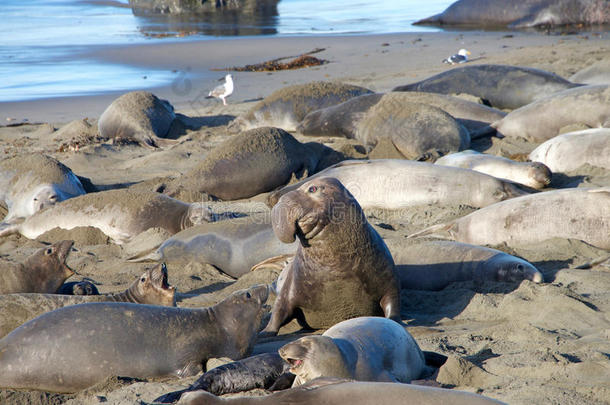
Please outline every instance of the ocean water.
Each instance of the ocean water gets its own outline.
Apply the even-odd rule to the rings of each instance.
[[[130,8],[127,0],[3,0],[0,27],[0,102],[93,94],[102,92],[152,87],[170,82],[175,76],[175,72],[137,68],[119,64],[109,64],[77,56],[89,47],[99,45],[117,45],[174,41],[207,40],[240,36],[271,35],[278,36],[367,34],[424,31],[437,31],[438,28],[412,26],[414,21],[443,11],[453,0],[386,0],[382,2],[331,0],[280,0],[276,7],[270,7],[255,15],[229,12],[212,14],[209,18],[141,15]]]

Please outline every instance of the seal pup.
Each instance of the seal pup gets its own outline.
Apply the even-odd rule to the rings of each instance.
[[[4,336],[22,324],[43,314],[62,307],[90,302],[127,302],[141,304],[168,306],[176,306],[175,294],[177,289],[168,283],[167,269],[164,263],[159,264],[149,269],[140,276],[124,291],[116,293],[110,293],[94,295],[86,295],[74,296],[51,294],[10,294],[0,295],[0,309],[4,316],[0,318],[0,337]]]
[[[302,144],[286,131],[278,128],[263,127],[250,130],[231,137],[211,151],[201,163],[184,175],[168,183],[163,189],[164,193],[174,197],[181,189],[197,193],[206,193],[224,200],[232,200],[251,197],[261,193],[270,191],[287,183],[294,174],[299,177],[314,173],[320,158],[320,152],[324,147],[314,143]]]
[[[405,238],[399,239],[386,239],[385,241],[393,257],[402,288],[406,289],[438,291],[443,289],[453,282],[470,281],[477,283],[488,281],[519,283],[524,280],[529,280],[536,283],[542,282],[544,278],[541,272],[533,265],[527,261],[498,250],[486,247],[451,241],[426,241],[419,243],[409,243]]]
[[[54,392],[76,392],[92,386],[112,376],[143,378],[167,376],[191,376],[202,370],[202,365],[211,357],[243,358],[252,348],[264,313],[263,306],[268,296],[268,287],[259,285],[233,294],[215,306],[195,309],[123,303],[89,303],[64,307],[47,313],[24,324],[0,340],[0,388],[30,389]],[[95,334],[88,328],[79,327],[83,323],[95,325]]]
[[[537,143],[541,143],[558,135],[562,128],[572,125],[583,125],[590,128],[610,127],[610,85],[597,85],[593,86],[584,86],[563,91],[538,100],[511,112],[501,120],[491,124],[490,129],[503,136],[514,138],[522,138]]]
[[[69,230],[76,227],[91,226],[99,229],[117,244],[122,244],[146,230],[153,227],[163,228],[173,234],[203,221],[213,220],[213,215],[207,206],[195,203],[191,204],[183,202],[162,194],[147,191],[126,189],[116,189],[87,194],[74,198],[65,201],[29,217],[21,223],[7,226],[0,228],[0,236],[15,233],[20,233],[27,238],[34,239],[46,232],[56,227]]]
[[[206,98],[217,98],[222,99],[223,105],[227,106],[226,98],[230,96],[233,93],[234,87],[233,79],[231,74],[227,74],[225,77],[225,82],[221,85],[217,86],[212,90],[211,90]]]
[[[442,109],[454,118],[470,132],[486,127],[490,124],[503,118],[506,113],[484,105],[448,95],[442,94],[411,91],[409,92],[379,93],[359,96],[337,105],[314,111],[306,115],[297,128],[297,132],[304,135],[323,136],[344,136],[348,138],[355,138],[360,121],[369,115],[369,110],[384,98],[392,97],[400,104],[421,103]]]
[[[466,93],[482,99],[486,104],[499,109],[515,109],[557,92],[579,86],[553,73],[533,68],[506,65],[486,64],[474,65],[457,67],[430,77],[418,82],[396,87],[392,91],[414,91],[447,94],[455,94]]]
[[[54,158],[38,153],[27,154],[5,159],[0,162],[0,200],[6,204],[8,211],[3,223],[12,223],[24,218],[28,217],[41,210],[64,200],[86,193],[78,177],[67,167]]]
[[[277,237],[284,243],[293,243],[298,236],[299,243],[294,260],[286,267],[286,276],[273,307],[270,321],[263,332],[263,336],[275,335],[281,326],[296,318],[302,326],[318,329],[331,326],[343,320],[359,316],[382,315],[400,322],[400,297],[398,280],[391,255],[382,239],[368,222],[357,201],[336,178],[323,177],[308,181],[296,189],[282,196],[272,210],[272,226]]]
[[[99,291],[95,285],[89,281],[84,280],[82,281],[65,283],[58,289],[57,294],[68,295],[77,295],[81,296],[90,295],[99,295]]]
[[[475,27],[498,27],[521,28],[541,27],[571,25],[591,25],[606,24],[610,22],[610,16],[608,12],[608,3],[604,0],[532,0],[516,2],[507,7],[506,0],[459,0],[451,4],[444,12],[418,21],[413,24],[418,25],[464,26]]]
[[[305,182],[315,178],[332,177],[337,178],[356,199],[362,208],[399,209],[430,204],[441,205],[466,205],[477,208],[483,207],[509,198],[529,194],[514,184],[476,171],[399,159],[378,159],[380,160],[359,161],[353,160],[340,162],[302,181],[283,188],[270,194],[267,200],[269,206],[275,205],[281,196],[302,186]]]
[[[430,235],[441,238],[479,245],[498,245],[504,243],[511,247],[539,242],[555,237],[569,239],[577,239],[603,249],[610,249],[610,186],[592,189],[571,189],[556,190],[524,196],[501,202],[478,210],[458,219],[442,224],[435,225],[407,237],[412,238]]]
[[[300,385],[319,377],[335,377],[366,381],[395,382],[409,383],[411,380],[418,379],[425,367],[424,355],[413,337],[399,324],[385,318],[377,317],[359,317],[343,321],[333,326],[321,335],[306,336],[283,346],[278,351],[281,357],[291,365],[290,371],[296,375],[293,387]]]
[[[365,94],[369,94],[373,92],[362,87],[338,83],[317,81],[304,84],[285,87],[274,92],[255,105],[246,113],[240,116],[230,123],[228,129],[235,132],[265,126],[278,127],[288,131],[294,131],[298,124],[309,112],[343,102],[353,97]]]
[[[30,256],[22,263],[16,263],[2,260],[0,275],[0,294],[21,293],[55,293],[64,282],[64,281],[75,273],[66,263],[66,260],[74,243],[73,241],[65,240],[37,250],[34,254]]]
[[[220,405],[224,404],[245,405],[277,405],[284,404],[367,405],[371,404],[386,405],[437,405],[441,403],[456,405],[500,405],[504,403],[491,398],[468,392],[449,389],[430,387],[418,385],[381,382],[372,382],[354,381],[336,378],[319,378],[303,385],[266,396],[258,397],[241,397],[221,398],[202,390],[185,393],[178,404],[185,405]]]
[[[176,142],[166,137],[175,118],[174,108],[168,101],[160,99],[150,92],[142,91],[135,91],[124,94],[116,99],[107,107],[98,120],[98,129],[101,136],[110,139],[130,140],[144,146],[152,148],[167,146]]]
[[[454,153],[441,157],[434,163],[439,165],[464,168],[473,170],[499,178],[515,182],[530,187],[537,189],[543,188],[549,185],[552,177],[552,172],[547,166],[539,162],[517,162],[504,157],[486,154],[471,150],[468,150],[460,152]]]
[[[586,164],[604,168],[610,170],[610,128],[596,128],[585,130],[572,132],[559,135],[552,138],[546,141],[533,150],[529,155],[530,160],[543,163],[556,172],[567,172],[575,170]]]
[[[277,353],[264,353],[217,367],[206,372],[194,383],[185,389],[167,393],[157,398],[152,402],[171,403],[178,401],[183,394],[190,391],[203,390],[215,395],[221,395],[246,391],[258,388],[269,390],[290,388],[295,377],[289,370],[291,366]],[[287,379],[291,385],[278,387],[276,382],[284,375],[291,375]]]

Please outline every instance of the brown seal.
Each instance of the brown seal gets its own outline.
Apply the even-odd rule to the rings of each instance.
[[[4,261],[0,264],[2,268],[0,272],[0,294],[21,293],[55,293],[60,287],[66,279],[75,274],[73,270],[69,268],[65,262],[74,242],[70,240],[65,240],[42,248],[28,258],[22,263],[15,263]]]
[[[391,254],[380,236],[369,224],[357,201],[336,178],[317,178],[282,196],[272,211],[272,224],[276,235],[282,242],[291,243],[298,237],[300,242],[294,259],[285,270],[285,278],[278,287],[279,294],[274,304],[270,321],[264,331],[265,336],[276,334],[281,326],[296,317],[302,326],[317,328],[329,327],[341,321],[358,316],[381,315],[400,321],[400,305],[399,284]]]

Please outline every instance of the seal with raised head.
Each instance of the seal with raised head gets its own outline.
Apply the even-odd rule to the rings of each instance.
[[[45,155],[36,153],[22,155],[2,160],[0,164],[0,201],[4,201],[8,210],[3,222],[8,223],[28,217],[41,210],[62,201],[85,193],[83,186],[77,176],[67,167],[55,159]]]
[[[472,27],[499,27],[522,28],[573,25],[595,25],[606,24],[610,22],[610,15],[608,11],[608,5],[606,0],[531,0],[515,2],[508,6],[505,0],[458,0],[452,4],[443,12],[413,23],[419,25],[465,26]]]
[[[291,365],[290,371],[297,376],[292,386],[298,386],[319,377],[337,377],[364,381],[397,382],[408,383],[412,380],[420,378],[425,366],[424,356],[415,339],[398,323],[379,317],[361,317],[339,322],[321,335],[306,336],[285,345],[279,349],[280,356]]]
[[[262,397],[243,397],[221,398],[202,390],[185,393],[179,403],[183,405],[278,405],[285,404],[368,405],[372,404],[385,405],[437,405],[441,403],[456,405],[500,405],[504,403],[488,397],[464,391],[408,384],[402,384],[382,382],[371,382],[355,381],[336,378],[319,378],[301,386],[278,392]]]
[[[268,294],[268,287],[259,285],[233,294],[215,306],[196,309],[122,303],[91,303],[68,306],[47,313],[24,324],[0,340],[0,388],[31,389],[55,392],[75,392],[92,386],[112,376],[143,378],[175,375],[182,377],[196,374],[210,357],[242,358],[250,352],[256,339]],[[79,327],[83,323],[95,325],[95,330]]]
[[[33,239],[54,228],[71,229],[76,227],[91,226],[99,229],[119,244],[124,243],[149,228],[156,227],[165,229],[173,234],[193,225],[211,219],[212,215],[207,206],[196,203],[190,204],[172,198],[168,196],[150,191],[138,191],[127,189],[117,189],[88,194],[67,200],[29,217],[24,221],[18,224],[4,226],[0,231],[0,236],[13,233],[20,233],[28,238]]]
[[[16,263],[3,260],[0,264],[1,269],[0,274],[0,294],[21,293],[55,293],[67,278],[76,273],[65,263],[73,245],[73,241],[65,240],[40,249],[30,256],[22,263]]]
[[[550,191],[519,197],[482,208],[467,215],[449,222],[432,226],[408,236],[410,238],[430,235],[441,238],[479,245],[497,245],[505,243],[510,246],[521,246],[554,238],[577,239],[603,249],[610,249],[610,186],[590,189],[585,188],[579,189],[574,188]]]
[[[590,128],[610,127],[610,85],[595,85],[593,86],[584,86],[563,91],[531,103],[511,112],[501,120],[491,124],[490,129],[495,130],[498,134],[513,138],[523,138],[532,142],[541,143],[558,135],[563,128],[574,125],[578,125]]]
[[[142,91],[135,91],[124,94],[116,99],[107,107],[98,120],[98,127],[100,135],[105,138],[132,141],[148,147],[154,148],[176,143],[166,137],[175,118],[174,108],[168,101],[160,99],[150,92]]]
[[[302,326],[318,329],[331,326],[343,320],[359,316],[382,315],[400,322],[400,302],[399,285],[391,255],[382,239],[368,222],[357,201],[337,179],[324,177],[311,180],[294,190],[282,196],[272,211],[272,223],[275,234],[283,243],[292,243],[298,237],[300,243],[294,259],[286,269],[286,276],[273,307],[271,318],[264,331],[264,335],[276,335],[280,327],[295,317]]]
[[[486,206],[506,199],[529,194],[512,183],[472,170],[435,165],[425,162],[419,162],[400,159],[379,159],[366,161],[351,160],[338,163],[302,181],[285,187],[270,194],[267,199],[268,206],[274,206],[281,196],[300,187],[306,182],[316,178],[331,177],[338,179],[356,199],[362,208],[399,209],[430,204],[441,205],[466,205],[477,208]]]
[[[418,290],[430,290],[435,291],[443,289],[453,282],[472,281],[477,284],[487,281],[518,283],[524,280],[528,280],[538,283],[543,282],[543,275],[536,267],[527,261],[498,250],[486,247],[451,241],[426,241],[418,243],[402,238],[396,239],[386,239],[385,241],[393,256],[402,288]]]
[[[455,94],[466,93],[480,98],[490,106],[501,109],[515,109],[547,96],[553,93],[568,89],[579,85],[570,82],[553,73],[533,68],[506,65],[482,64],[454,68],[418,82],[396,87],[392,91],[409,91],[428,92],[446,94]]]
[[[229,130],[234,131],[246,130],[258,127],[268,126],[281,128],[287,131],[294,131],[299,122],[310,112],[343,102],[353,97],[373,93],[369,90],[362,87],[340,83],[326,82],[312,82],[304,84],[285,87],[274,92],[255,105],[246,113],[235,119],[229,126]]]
[[[610,170],[610,128],[594,128],[591,129],[567,133],[556,136],[546,141],[534,149],[529,155],[529,159],[536,162],[540,162],[548,166],[552,170],[558,172],[567,172],[575,170],[586,164],[593,166],[601,167]]]
[[[199,194],[206,193],[225,200],[232,200],[251,197],[260,193],[267,192],[286,184],[293,175],[300,177],[314,173],[319,161],[323,145],[314,143],[302,144],[286,131],[278,128],[263,127],[250,130],[231,137],[210,152],[202,162],[189,172],[170,182],[164,187],[163,192],[171,196],[176,196],[182,189]]]
[[[444,154],[470,147],[470,134],[456,119],[440,108],[427,104],[413,101],[400,92],[365,95],[347,101],[339,105],[309,113],[296,129],[306,135],[324,135],[343,136],[357,140],[371,149],[382,139],[389,139],[399,152],[408,159],[417,159],[428,154]]]
[[[517,162],[507,158],[478,152],[473,150],[468,150],[460,152],[454,153],[441,157],[434,164],[445,166],[458,167],[473,170],[493,176],[497,178],[508,180],[537,189],[544,188],[550,184],[552,176],[551,170],[545,165],[539,162]]]
[[[0,312],[6,315],[0,317],[0,337],[4,336],[27,321],[43,314],[65,306],[94,302],[128,302],[142,304],[169,306],[176,306],[175,299],[176,288],[168,284],[167,268],[163,262],[147,270],[132,283],[129,288],[122,292],[93,295],[79,295],[37,294],[10,294],[0,295]]]

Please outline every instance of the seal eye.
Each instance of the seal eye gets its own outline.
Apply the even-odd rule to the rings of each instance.
[[[315,186],[311,186],[308,188],[308,192],[311,193],[315,193],[317,191],[317,187]]]
[[[51,255],[53,252],[53,248],[47,248],[45,252],[45,255]]]
[[[53,195],[49,197],[50,202],[51,201],[55,201],[57,200],[57,196],[55,195]]]
[[[251,294],[248,292],[246,292],[246,296],[249,300],[251,298]]]
[[[143,277],[139,280],[144,283],[145,281],[146,283],[146,277]]]

